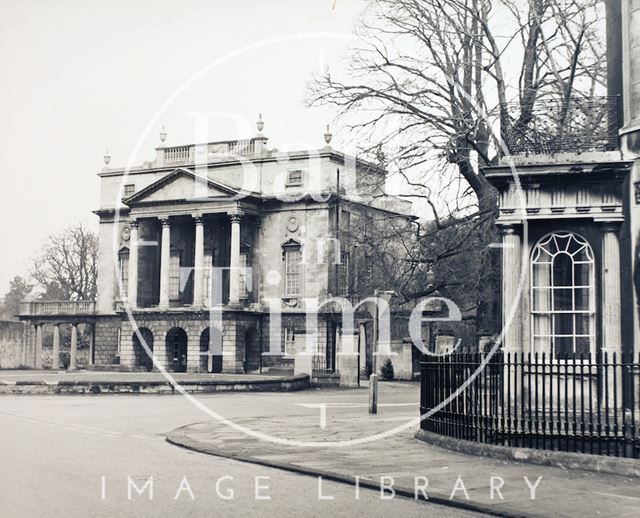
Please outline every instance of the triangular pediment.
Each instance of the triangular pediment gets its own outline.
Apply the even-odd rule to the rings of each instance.
[[[191,170],[183,168],[179,168],[124,200],[124,203],[131,206],[139,204],[184,201],[207,201],[215,199],[227,199],[239,194],[239,191],[218,182],[198,176]]]

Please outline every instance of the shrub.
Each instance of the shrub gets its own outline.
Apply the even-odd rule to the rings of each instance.
[[[394,378],[394,371],[393,364],[391,360],[392,359],[387,358],[381,368],[381,375],[383,380],[393,380]]]

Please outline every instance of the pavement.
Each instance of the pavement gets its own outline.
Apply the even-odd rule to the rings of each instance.
[[[322,495],[333,500],[318,500],[319,482],[316,478],[271,468],[197,453],[170,445],[164,435],[182,424],[204,419],[205,413],[183,397],[155,395],[49,396],[4,396],[0,399],[0,517],[5,518],[29,518],[40,516],[51,518],[108,518],[124,516],[171,518],[180,517],[288,517],[315,516],[352,518],[356,516],[416,518],[420,517],[467,518],[480,514],[402,498],[380,500],[379,492],[362,488],[358,495],[351,486],[327,480],[322,481]],[[228,393],[196,395],[199,404],[233,419],[262,416],[305,414],[310,410],[300,405],[320,397],[341,400],[343,393],[307,391],[291,393]],[[152,476],[153,498],[148,487],[140,496],[128,480],[141,489]]]
[[[552,516],[559,517],[616,516],[640,516],[640,479],[470,456],[423,443],[414,439],[417,424],[390,434],[394,428],[401,428],[417,416],[418,386],[408,384],[381,384],[379,414],[374,416],[368,415],[366,390],[338,391],[314,391],[282,395],[280,408],[231,419],[232,425],[209,419],[178,428],[167,435],[168,441],[193,451],[343,482],[354,487],[357,479],[360,486],[380,491],[381,481],[388,485],[391,481],[396,492],[412,498],[416,495],[416,483],[422,487],[428,479],[426,491],[429,501],[504,516]],[[366,438],[380,434],[388,436],[370,441]],[[290,410],[291,404],[299,406],[297,413]],[[535,486],[535,499],[532,492],[531,486]]]

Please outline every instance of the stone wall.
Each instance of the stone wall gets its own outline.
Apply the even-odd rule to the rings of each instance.
[[[118,340],[121,317],[117,316],[114,317],[103,317],[96,319],[95,327],[94,348],[94,361],[96,365],[110,365],[119,363],[118,350]]]
[[[0,321],[0,368],[17,368],[23,365],[24,360],[23,355],[23,341],[24,325],[22,322],[4,321]]]

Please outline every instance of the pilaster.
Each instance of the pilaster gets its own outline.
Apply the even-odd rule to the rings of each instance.
[[[501,268],[502,276],[502,323],[504,336],[503,347],[507,352],[523,352],[522,324],[522,309],[521,304],[522,290],[520,284],[522,269],[522,239],[519,233],[519,228],[511,224],[501,226],[502,240],[502,263]]]

